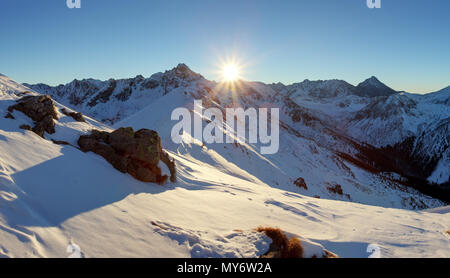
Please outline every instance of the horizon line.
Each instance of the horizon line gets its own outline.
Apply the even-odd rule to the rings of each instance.
[[[150,76],[146,77],[142,74],[138,74],[133,77],[112,77],[105,79],[89,77],[84,77],[80,79],[76,78],[66,82],[57,84],[53,82],[44,83],[44,82],[33,83],[25,82],[18,82],[14,79],[7,75],[0,73],[0,76],[5,76],[22,85],[37,85],[41,84],[53,87],[63,86],[71,83],[75,81],[92,80],[103,82],[105,82],[111,79],[118,80],[122,80],[134,78],[141,76],[146,79],[151,78],[154,74],[164,73],[175,69],[181,65],[185,65],[188,69],[192,71],[193,73],[201,75],[205,80],[210,81],[217,83],[221,83],[222,82],[214,79],[209,79],[199,72],[195,71],[190,67],[184,63],[178,63],[178,65],[164,71],[158,71],[149,75]],[[405,93],[423,95],[439,92],[446,89],[450,87],[450,84],[441,88],[441,89],[420,93],[402,90],[398,90],[394,89],[382,81],[374,75],[371,76],[363,80],[357,84],[354,84],[343,79],[336,78],[324,79],[314,79],[306,78],[301,81],[296,81],[288,83],[284,83],[280,81],[276,82],[269,82],[258,80],[253,80],[239,79],[239,81],[246,82],[262,83],[266,85],[272,85],[281,84],[284,86],[290,86],[308,81],[314,82],[323,81],[343,81],[355,87],[365,81],[374,77],[380,82],[385,85],[392,89],[398,93]]]

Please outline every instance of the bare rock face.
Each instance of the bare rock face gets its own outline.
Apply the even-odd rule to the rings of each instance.
[[[120,128],[111,133],[96,130],[92,130],[90,135],[79,136],[78,144],[83,152],[91,151],[103,157],[118,170],[123,173],[128,173],[138,180],[145,182],[153,182],[161,184],[167,180],[168,176],[162,175],[161,170],[158,166],[160,160],[167,165],[170,170],[171,174],[170,180],[175,183],[176,177],[175,163],[161,147],[161,139],[156,131],[146,129],[142,129],[135,132],[130,126],[126,128]]]
[[[52,100],[50,96],[46,95],[42,95],[40,96],[26,96],[18,100],[16,104],[9,107],[8,110],[10,113],[14,110],[20,111],[29,117],[34,121],[35,125],[31,130],[40,136],[44,138],[44,132],[51,134],[55,133],[55,125],[54,120],[58,119],[56,110]]]

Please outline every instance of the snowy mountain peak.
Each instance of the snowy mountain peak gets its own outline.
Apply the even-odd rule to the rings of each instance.
[[[373,76],[360,83],[356,88],[357,92],[358,95],[363,96],[373,97],[382,96],[389,96],[397,93],[397,92],[380,81],[377,77]]]
[[[191,71],[189,67],[185,64],[183,63],[179,63],[174,69],[184,72],[182,71]]]
[[[288,95],[292,98],[307,96],[315,98],[331,98],[339,96],[343,96],[352,95],[355,93],[355,87],[343,80],[334,79],[330,80],[317,80],[313,81],[306,79],[300,83],[295,83],[291,85],[287,86],[288,91]]]
[[[183,79],[181,80],[190,81],[202,79],[203,79],[203,76],[191,70],[186,64],[182,63],[180,63],[174,68],[165,72],[164,75],[166,78],[170,78],[177,77]]]
[[[367,79],[363,82],[361,83],[366,83],[370,84],[374,86],[380,86],[385,85],[375,76],[371,76],[371,77]]]

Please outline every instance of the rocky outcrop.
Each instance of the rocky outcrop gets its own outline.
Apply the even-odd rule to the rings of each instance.
[[[299,239],[296,237],[289,239],[283,231],[278,228],[270,227],[260,227],[256,230],[259,232],[263,232],[267,237],[271,238],[272,242],[267,253],[260,257],[266,259],[275,258],[303,258],[303,248]]]
[[[33,132],[44,138],[44,132],[51,134],[55,133],[55,125],[54,120],[58,119],[56,110],[53,101],[49,95],[41,95],[39,96],[26,96],[18,100],[16,104],[9,107],[8,110],[10,113],[16,110],[22,112],[33,120],[35,125],[32,129]]]
[[[85,120],[83,114],[78,112],[71,112],[64,108],[62,108],[61,111],[64,115],[72,117],[75,121],[81,122],[85,122]]]
[[[302,243],[299,238],[295,236],[288,238],[284,232],[278,228],[270,227],[258,227],[255,231],[264,233],[268,237],[272,240],[268,251],[259,258],[266,259],[281,259],[279,258],[288,259],[295,259],[304,258],[305,253],[303,248]],[[338,258],[337,255],[323,248],[319,253],[312,255],[311,258]]]
[[[328,191],[330,191],[332,193],[340,195],[343,195],[343,190],[341,186],[342,185],[334,184],[336,185],[329,186],[327,187]]]
[[[297,187],[304,188],[306,190],[308,190],[308,188],[304,179],[300,177],[294,181],[294,183]]]
[[[90,135],[84,135],[79,137],[78,144],[83,152],[91,151],[103,157],[118,170],[123,173],[128,173],[138,180],[145,182],[153,182],[162,184],[168,179],[168,175],[163,175],[158,165],[159,160],[166,164],[170,171],[170,180],[175,183],[176,177],[175,163],[161,147],[161,139],[156,131],[146,129],[142,129],[135,132],[130,126],[126,128],[120,128],[111,133],[103,131],[93,130]]]

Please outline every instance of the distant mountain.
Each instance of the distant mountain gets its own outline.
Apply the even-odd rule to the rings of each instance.
[[[436,92],[435,92],[421,96],[425,101],[435,104],[442,104],[446,106],[450,106],[450,86],[443,89]]]
[[[184,64],[180,64],[172,70],[161,73],[157,73],[148,78],[139,75],[133,78],[103,81],[92,79],[75,80],[65,85],[61,85],[54,87],[49,86],[45,84],[35,84],[37,85],[23,84],[31,89],[44,94],[49,94],[56,100],[86,114],[90,115],[99,120],[106,123],[114,123],[121,119],[128,117],[137,111],[145,107],[156,99],[166,94],[175,88],[187,86],[192,82],[203,79],[202,76],[192,71]]]
[[[341,96],[346,96],[351,95],[356,93],[354,86],[342,80],[325,80],[314,81],[306,80],[300,83],[295,83],[286,87],[287,93],[288,96],[294,98],[302,95],[311,97],[316,98],[329,98]]]
[[[371,97],[388,96],[392,95],[397,93],[397,92],[378,80],[375,76],[372,76],[372,77],[368,79],[357,85],[356,89],[356,93],[361,96]]]

